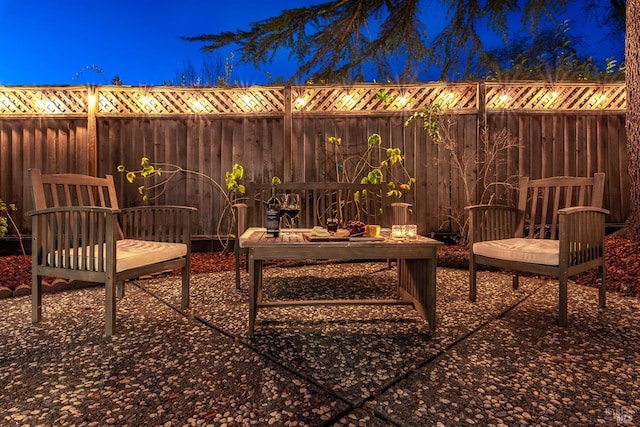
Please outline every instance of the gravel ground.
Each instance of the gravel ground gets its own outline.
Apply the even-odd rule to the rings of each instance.
[[[479,272],[479,301],[471,304],[467,298],[467,271],[438,268],[438,328],[432,337],[425,322],[407,306],[356,306],[279,308],[259,311],[254,339],[247,339],[247,279],[245,274],[242,290],[236,290],[233,271],[193,275],[190,310],[179,310],[180,284],[175,276],[128,283],[125,298],[118,303],[117,334],[110,339],[103,337],[103,288],[88,288],[43,295],[43,323],[31,325],[29,296],[0,299],[0,424],[10,426],[37,425],[74,426],[153,426],[335,425],[339,426],[512,425],[640,425],[640,363],[639,298],[608,294],[608,308],[598,309],[596,288],[569,284],[569,327],[557,327],[557,281],[523,277],[519,290],[511,290],[510,277],[502,273]],[[396,269],[386,270],[386,262],[292,267],[275,266],[265,269],[265,299],[305,298],[392,297]]]

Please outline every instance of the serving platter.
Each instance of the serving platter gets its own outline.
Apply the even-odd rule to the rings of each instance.
[[[384,237],[375,237],[365,236],[362,234],[358,235],[344,236],[315,236],[310,233],[302,233],[305,239],[310,242],[329,242],[352,241],[358,241],[362,242],[367,241],[380,241],[384,240]]]

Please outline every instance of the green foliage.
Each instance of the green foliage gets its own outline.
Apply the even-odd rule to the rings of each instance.
[[[566,20],[555,27],[543,30],[533,38],[528,33],[513,40],[507,48],[493,50],[486,53],[485,60],[487,67],[484,78],[488,80],[510,81],[515,80],[536,80],[545,79],[550,81],[577,80],[583,81],[592,80],[603,81],[624,80],[624,65],[619,64],[615,58],[607,58],[604,64],[599,64],[591,57],[580,57],[576,45],[580,43],[570,35],[570,22]]]
[[[440,131],[440,116],[442,112],[442,107],[438,104],[431,105],[426,105],[423,110],[424,111],[416,112],[405,121],[404,125],[408,126],[416,120],[423,120],[423,126],[431,140],[437,143],[441,140]]]
[[[225,180],[228,190],[233,194],[244,194],[246,189],[244,185],[239,182],[244,177],[244,168],[240,165],[236,163],[233,166],[231,171],[227,171],[225,175]]]
[[[485,46],[478,30],[485,27],[506,42],[511,23],[508,19],[517,14],[530,34],[543,22],[547,22],[564,11],[569,0],[533,0],[511,1],[461,0],[375,0],[346,0],[341,1],[325,1],[310,6],[282,10],[279,15],[251,23],[249,28],[213,34],[206,34],[182,38],[188,41],[204,43],[202,50],[213,51],[229,46],[238,46],[241,53],[239,62],[258,66],[273,62],[279,50],[286,50],[300,64],[291,80],[306,80],[312,83],[363,81],[365,72],[372,73],[377,80],[412,81],[427,67],[434,65],[441,67],[443,78],[459,71],[465,76],[478,75],[486,65]],[[424,19],[425,11],[436,8],[445,12],[444,27],[438,32],[432,29],[442,23]],[[405,64],[401,70],[394,69],[394,63]]]
[[[15,212],[17,208],[15,204],[7,204],[0,198],[0,238],[5,236],[9,229],[9,223],[12,225],[19,239],[22,254],[26,256],[26,252],[22,241],[22,236],[20,231],[12,216],[11,217],[11,212]]]
[[[404,157],[401,149],[394,147],[382,147],[382,138],[379,134],[373,133],[368,138],[366,151],[359,156],[344,157],[341,149],[342,139],[334,136],[328,138],[328,142],[334,147],[334,158],[337,175],[339,182],[359,182],[363,184],[378,184],[386,181],[389,188],[387,195],[400,198],[406,191],[410,191],[415,179],[410,176],[403,163]],[[399,169],[405,181],[397,186],[391,178],[393,167]],[[355,193],[355,200],[366,196],[366,189],[361,192]],[[382,159],[376,162],[375,158]]]
[[[137,187],[139,193],[145,201],[158,198],[165,193],[168,184],[177,174],[187,174],[194,175],[210,183],[222,195],[225,202],[225,206],[223,213],[219,219],[217,227],[218,235],[221,236],[226,233],[221,232],[226,219],[227,230],[231,230],[234,219],[232,206],[239,197],[245,193],[245,186],[240,182],[244,176],[244,168],[239,164],[234,164],[230,171],[225,172],[225,189],[219,183],[209,176],[203,173],[183,168],[175,164],[161,163],[153,163],[148,157],[142,157],[140,163],[140,168],[135,170],[129,170],[123,165],[118,165],[116,170],[120,173],[124,173],[128,182],[133,183],[140,180],[144,181],[154,177],[158,180],[149,186],[141,185]],[[229,231],[226,231],[227,236],[232,236]]]
[[[377,97],[386,103],[391,103],[394,101],[395,97],[386,91],[384,90],[380,90],[376,95]]]
[[[13,222],[10,212],[18,210],[14,204],[7,204],[0,198],[0,237],[4,237],[8,231],[9,221]],[[17,231],[17,227],[13,226],[15,227]]]

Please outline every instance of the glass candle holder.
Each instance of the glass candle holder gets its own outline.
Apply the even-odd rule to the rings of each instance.
[[[417,225],[405,225],[404,233],[407,240],[417,240],[418,238],[417,229]]]
[[[404,226],[400,225],[392,225],[391,234],[392,239],[397,240],[403,240],[405,236],[404,233]]]

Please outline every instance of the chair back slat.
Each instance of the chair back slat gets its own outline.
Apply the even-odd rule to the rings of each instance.
[[[30,171],[33,187],[33,196],[34,210],[55,207],[84,206],[106,207],[115,209],[119,209],[115,188],[115,184],[112,176],[108,174],[105,178],[73,174],[42,174],[37,168]]]
[[[521,216],[518,222],[518,227],[516,235],[520,237],[558,239],[558,211],[566,207],[581,206],[602,207],[604,188],[604,173],[596,173],[593,178],[583,177],[556,177],[530,180],[526,177],[520,178],[520,194],[518,208]]]

